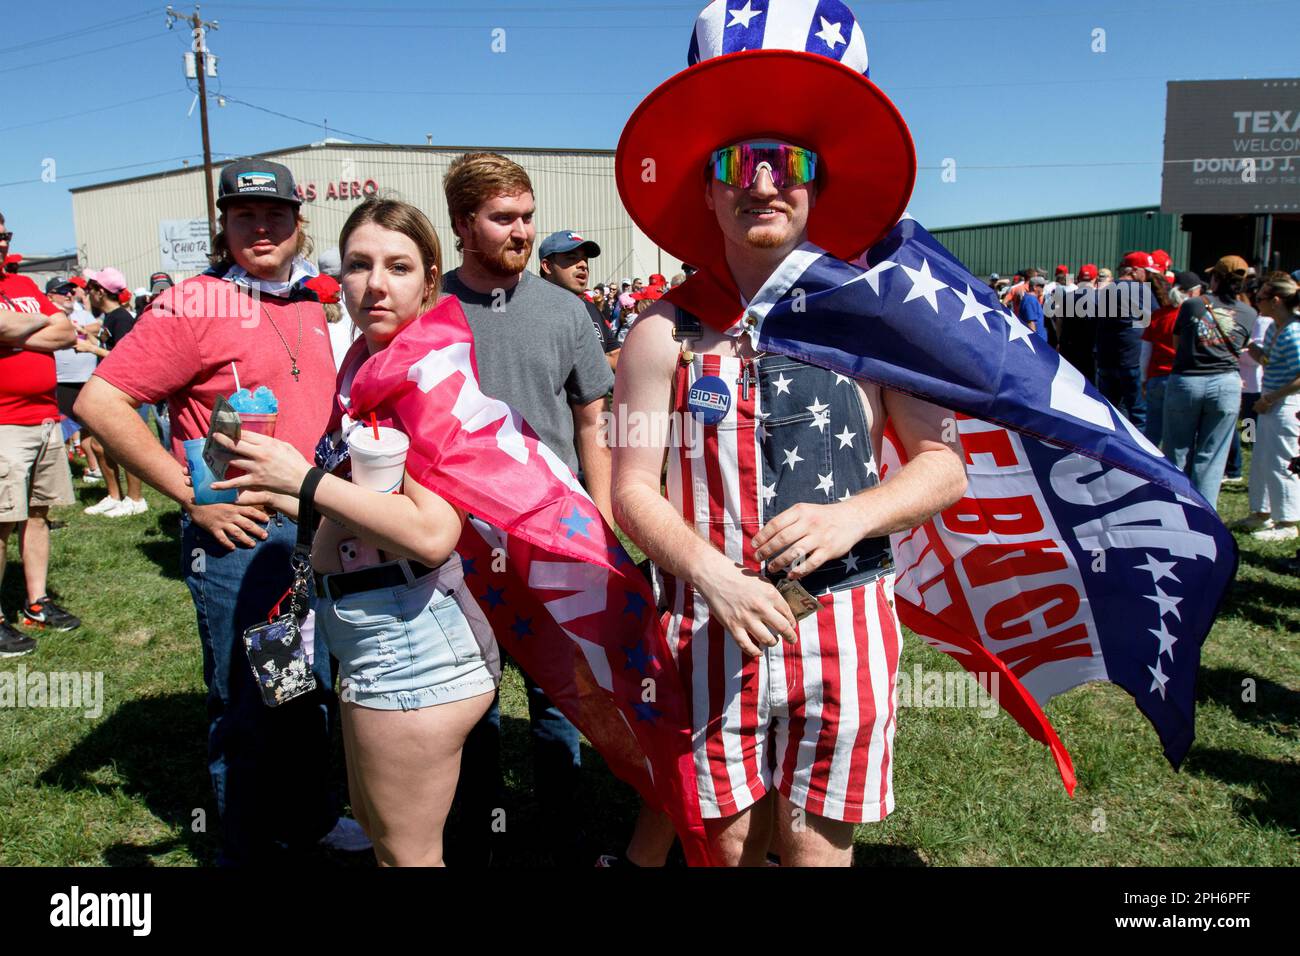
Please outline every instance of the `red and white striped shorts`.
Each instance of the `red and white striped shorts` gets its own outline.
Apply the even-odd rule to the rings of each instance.
[[[801,620],[797,645],[779,642],[757,658],[746,658],[730,635],[711,619],[706,601],[690,587],[674,586],[666,630],[689,694],[698,792],[704,818],[728,817],[746,809],[773,788],[809,813],[844,822],[880,821],[893,810],[892,747],[896,719],[895,686],[902,641],[893,598],[892,573],[861,586],[821,596],[821,610]]]

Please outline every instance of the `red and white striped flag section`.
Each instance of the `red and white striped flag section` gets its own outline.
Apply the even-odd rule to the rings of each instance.
[[[458,301],[447,296],[364,363],[352,383],[349,413],[354,420],[391,419],[411,438],[406,469],[416,480],[471,516],[457,549],[465,566],[465,582],[492,624],[499,645],[514,658],[597,749],[613,772],[672,818],[690,864],[711,863],[696,794],[687,707],[682,686],[659,624],[650,588],[569,468],[541,442],[515,409],[480,392],[471,331]]]

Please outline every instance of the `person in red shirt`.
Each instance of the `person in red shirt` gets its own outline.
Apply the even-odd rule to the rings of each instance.
[[[1150,323],[1141,336],[1145,342],[1150,343],[1150,354],[1145,371],[1145,390],[1148,413],[1144,434],[1154,445],[1161,445],[1163,429],[1164,395],[1175,357],[1177,344],[1174,335],[1174,326],[1180,306],[1186,299],[1200,294],[1202,282],[1199,276],[1191,271],[1177,274],[1176,283],[1165,292],[1166,287],[1162,277],[1152,273],[1150,282],[1154,297],[1159,306],[1153,313]]]
[[[196,607],[208,696],[210,773],[222,826],[221,864],[263,864],[275,858],[277,842],[302,847],[318,839],[335,848],[365,850],[371,846],[355,821],[341,819],[330,782],[331,723],[338,710],[329,653],[313,654],[314,690],[274,707],[265,706],[242,637],[247,628],[263,621],[292,583],[290,557],[298,534],[295,522],[247,504],[195,504],[182,467],[185,441],[206,436],[214,402],[237,391],[236,381],[250,391],[267,385],[279,402],[274,434],[310,459],[327,426],[334,394],[335,366],[321,303],[304,282],[315,276],[291,171],[278,163],[253,158],[228,164],[221,172],[217,202],[220,212],[211,270],[161,292],[86,384],[73,410],[122,465],[182,505],[182,567]],[[172,424],[170,456],[136,413],[137,406],[166,399]]]
[[[0,271],[0,579],[4,571],[9,537],[15,526],[22,525],[21,542],[27,602],[17,619],[29,627],[66,631],[79,627],[81,621],[51,601],[46,593],[50,547],[49,506],[71,504],[74,500],[70,473],[63,445],[56,396],[56,372],[53,352],[73,345],[77,337],[70,321],[25,275]],[[37,642],[13,627],[0,610],[0,657],[16,656],[34,651]],[[0,258],[7,258],[12,235],[0,213]]]

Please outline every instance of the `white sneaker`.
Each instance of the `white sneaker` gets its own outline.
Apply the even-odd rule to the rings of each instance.
[[[1251,538],[1264,541],[1282,541],[1295,539],[1300,536],[1300,529],[1294,524],[1286,524],[1252,532]]]
[[[128,497],[122,500],[130,507],[130,515],[137,515],[145,513],[150,509],[146,499],[132,499]]]
[[[83,513],[93,515],[103,515],[117,508],[122,504],[122,500],[106,496],[106,497],[96,504],[83,509]]]
[[[104,517],[113,518],[120,518],[132,516],[138,513],[132,500],[128,498],[123,498],[118,502],[117,506],[102,513]]]
[[[91,485],[103,484],[104,480],[101,472],[97,470],[93,471],[87,469],[83,474],[82,479],[84,484]]]
[[[1269,516],[1260,517],[1254,514],[1248,516],[1232,523],[1229,527],[1233,530],[1254,531],[1266,529],[1270,529],[1274,527],[1273,519]]]
[[[341,816],[332,830],[318,842],[326,848],[348,852],[360,852],[372,849],[372,841],[368,838],[358,822],[354,819]]]

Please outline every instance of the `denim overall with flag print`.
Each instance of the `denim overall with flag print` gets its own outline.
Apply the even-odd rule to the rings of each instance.
[[[689,693],[699,796],[705,817],[725,817],[741,812],[773,788],[810,813],[848,822],[879,821],[893,809],[891,748],[895,724],[894,689],[902,636],[893,605],[893,566],[888,537],[862,540],[844,557],[829,561],[801,581],[821,607],[799,623],[797,644],[779,642],[756,658],[746,658],[730,635],[710,617],[708,605],[693,586],[669,578],[664,581],[668,638]],[[729,558],[751,571],[764,570],[750,542],[766,522],[795,504],[830,504],[879,483],[868,422],[855,381],[778,354],[754,358],[694,353],[689,346],[702,333],[697,319],[678,309],[673,336],[683,343],[674,385],[673,410],[680,425],[668,439],[666,485],[668,498],[698,533]]]

